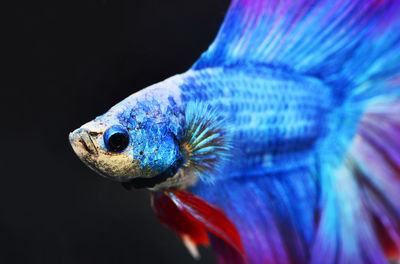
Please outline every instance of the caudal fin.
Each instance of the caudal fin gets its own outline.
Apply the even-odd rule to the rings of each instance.
[[[357,180],[364,196],[366,205],[371,215],[375,230],[385,254],[390,258],[400,259],[400,97],[396,100],[392,101],[383,101],[370,106],[362,120],[353,146],[351,150],[351,155],[355,162]]]

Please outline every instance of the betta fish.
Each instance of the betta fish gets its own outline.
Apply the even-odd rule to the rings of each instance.
[[[152,206],[158,219],[178,234],[193,255],[198,256],[197,246],[211,244],[219,264],[351,263],[387,263],[400,259],[400,0],[232,0],[222,25],[214,41],[189,70],[148,87],[128,97],[100,116],[72,132],[69,137],[73,150],[85,164],[106,178],[120,182],[127,188],[147,188],[152,194]]]

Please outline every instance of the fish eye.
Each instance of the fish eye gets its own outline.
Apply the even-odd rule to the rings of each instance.
[[[129,144],[129,135],[128,133],[123,127],[119,126],[113,126],[106,131],[104,135],[104,142],[108,151],[112,152],[117,153],[121,152],[125,150]]]

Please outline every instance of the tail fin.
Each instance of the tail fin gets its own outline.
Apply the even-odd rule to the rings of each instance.
[[[343,132],[352,124],[343,123],[343,130],[338,129],[338,133],[334,133],[329,141],[329,147],[322,150],[322,168],[320,177],[322,192],[322,197],[320,203],[320,214],[319,225],[312,249],[311,263],[386,263],[386,259],[400,260],[400,96],[395,96],[391,91],[364,101],[367,105],[354,138]],[[356,115],[352,115],[351,109],[346,108],[347,117],[341,121],[352,123],[357,121]],[[344,160],[342,153],[346,153]],[[384,92],[384,86],[380,90]]]
[[[400,259],[400,98],[391,102],[384,102],[377,103],[369,107],[366,114],[363,118],[360,125],[357,137],[351,150],[351,156],[354,158],[357,180],[365,198],[365,202],[371,214],[371,218],[382,246],[386,254],[390,258],[396,258]]]

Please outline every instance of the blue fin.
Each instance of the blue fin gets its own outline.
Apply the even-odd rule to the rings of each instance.
[[[194,70],[210,67],[226,67],[239,64],[262,64],[270,67],[318,77],[327,84],[332,84],[339,90],[350,90],[360,86],[373,78],[375,83],[379,80],[387,81],[393,74],[400,71],[400,2],[396,0],[321,0],[317,1],[305,0],[296,1],[288,0],[233,0],[216,38],[208,49],[193,66]]]
[[[315,225],[315,216],[318,194],[317,183],[308,167],[288,173],[272,175],[267,175],[249,180],[244,178],[219,181],[215,184],[207,184],[200,182],[189,190],[221,208],[234,224],[240,233],[243,245],[249,259],[249,263],[256,264],[265,264],[306,263],[310,256],[309,248],[313,240]],[[231,253],[217,243],[213,243],[217,256],[218,263],[237,263]]]

